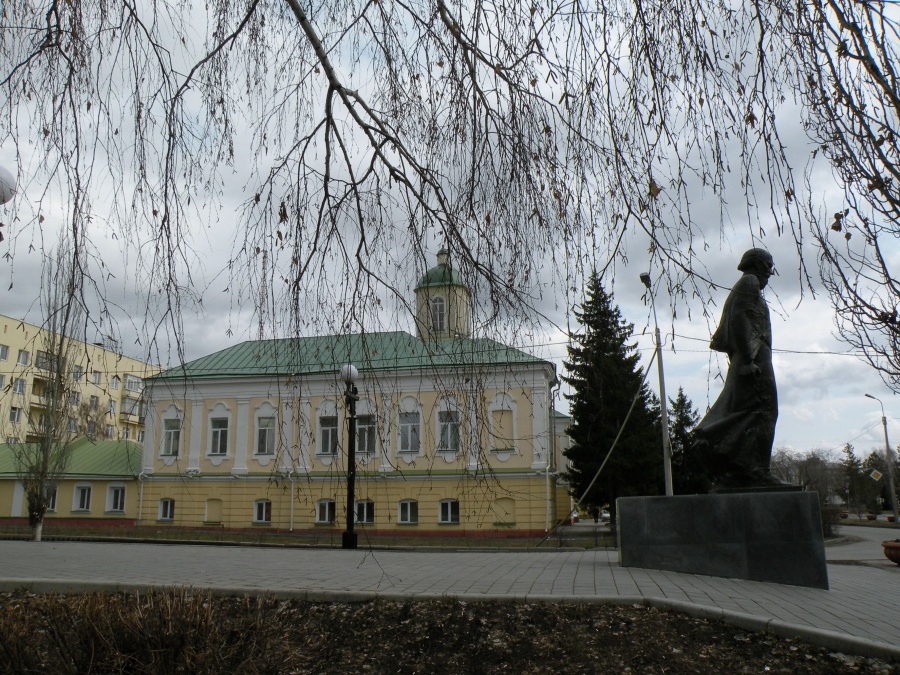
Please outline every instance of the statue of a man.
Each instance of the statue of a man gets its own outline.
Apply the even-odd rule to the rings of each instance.
[[[728,354],[729,366],[723,390],[707,414],[694,430],[692,448],[705,467],[713,483],[722,487],[768,486],[780,483],[769,475],[771,454],[778,411],[776,386],[771,355],[771,327],[768,308],[761,292],[774,272],[773,258],[766,250],[754,248],[745,252],[738,266],[743,275],[733,287],[724,305],[719,325],[712,337],[710,348]]]

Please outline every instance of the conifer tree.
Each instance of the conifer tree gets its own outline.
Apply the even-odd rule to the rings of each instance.
[[[700,458],[691,455],[691,432],[700,420],[699,414],[692,402],[685,394],[682,387],[679,387],[676,399],[669,399],[669,430],[674,490],[676,494],[692,494],[705,493],[709,486],[709,481]]]
[[[607,504],[614,515],[616,498],[621,496],[662,494],[663,485],[658,406],[644,381],[635,344],[629,342],[633,334],[633,325],[625,322],[611,295],[606,293],[598,276],[594,273],[589,280],[587,298],[575,315],[583,330],[571,336],[564,380],[574,392],[566,396],[571,402],[572,423],[567,432],[572,442],[565,455],[571,463],[565,474],[572,495],[578,500],[591,483],[621,429],[622,434],[601,474],[580,505],[589,512]],[[628,412],[636,395],[638,399],[630,416]]]

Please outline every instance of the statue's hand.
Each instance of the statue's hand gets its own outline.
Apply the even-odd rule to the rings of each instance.
[[[751,363],[741,366],[739,373],[741,375],[752,375],[756,377],[760,376],[761,372],[759,368],[756,364],[751,362]]]

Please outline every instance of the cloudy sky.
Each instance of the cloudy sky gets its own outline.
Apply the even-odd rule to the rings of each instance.
[[[765,291],[772,315],[775,371],[778,382],[780,409],[775,445],[801,451],[820,449],[837,451],[848,441],[863,453],[884,446],[878,402],[864,397],[867,392],[884,400],[892,443],[900,443],[900,399],[895,399],[876,373],[834,336],[833,314],[827,298],[802,291],[793,238],[768,234],[761,243],[772,252],[779,272]],[[717,201],[704,213],[701,195],[697,197],[697,215],[704,220],[704,242],[697,242],[698,259],[711,280],[723,288],[715,292],[711,316],[704,318],[701,307],[670,300],[661,284],[657,294],[657,312],[664,338],[667,393],[673,398],[680,385],[702,413],[717,398],[727,366],[724,356],[710,352],[707,346],[729,287],[741,276],[735,268],[743,250],[760,243],[751,240],[746,204],[739,193],[728,198],[723,225]],[[190,290],[199,303],[183,310],[185,359],[192,359],[255,337],[257,327],[252,313],[253,289],[235,289],[224,270],[241,238],[236,228],[240,206],[250,195],[245,192],[247,176],[238,168],[224,176],[222,210],[195,228],[192,245],[198,252]],[[93,242],[106,265],[105,291],[127,354],[146,357],[143,309],[146,303],[140,279],[134,275],[134,248],[125,256],[123,242],[108,240],[101,225]],[[47,209],[48,221],[41,232],[27,232],[1,243],[0,282],[6,291],[0,313],[41,324],[39,300],[41,247],[50,243],[54,214]],[[636,326],[636,340],[645,363],[649,363],[653,348],[651,309],[641,299],[645,291],[637,275],[647,270],[646,245],[637,233],[629,243],[628,265],[620,264],[607,280],[625,319]],[[574,328],[570,306],[578,296],[562,295],[559,288],[547,286],[535,308],[546,318],[541,331],[518,338],[516,345],[541,357],[552,359],[562,373],[567,328]],[[813,174],[825,214],[833,211],[834,190],[827,173]],[[802,140],[802,130],[792,129],[786,136],[798,144],[792,150],[797,166],[803,166],[811,149]],[[397,309],[385,323],[385,327],[412,331],[412,317]],[[24,184],[15,198],[26,206],[40,199],[40,186]],[[175,365],[179,355],[161,340],[161,350],[153,356],[163,365]],[[11,168],[18,162],[9,145],[0,144],[0,164]],[[106,197],[113,199],[129,190],[110,184]],[[238,146],[236,167],[251,164]],[[11,207],[0,205],[0,222],[5,222]],[[33,157],[18,157],[27,173]],[[649,379],[654,390],[658,390],[655,368]],[[815,265],[815,251],[808,251],[808,264]],[[325,307],[322,312],[339,313],[339,307]],[[561,400],[557,406],[565,413],[566,403]]]

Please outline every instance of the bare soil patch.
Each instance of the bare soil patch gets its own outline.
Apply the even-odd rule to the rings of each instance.
[[[139,595],[119,594],[36,595],[22,591],[0,595],[0,671],[21,673],[399,673],[900,673],[898,665],[840,654],[796,641],[743,631],[726,624],[639,606],[473,603],[451,600],[419,602],[314,603],[296,600],[223,597],[185,591]]]

